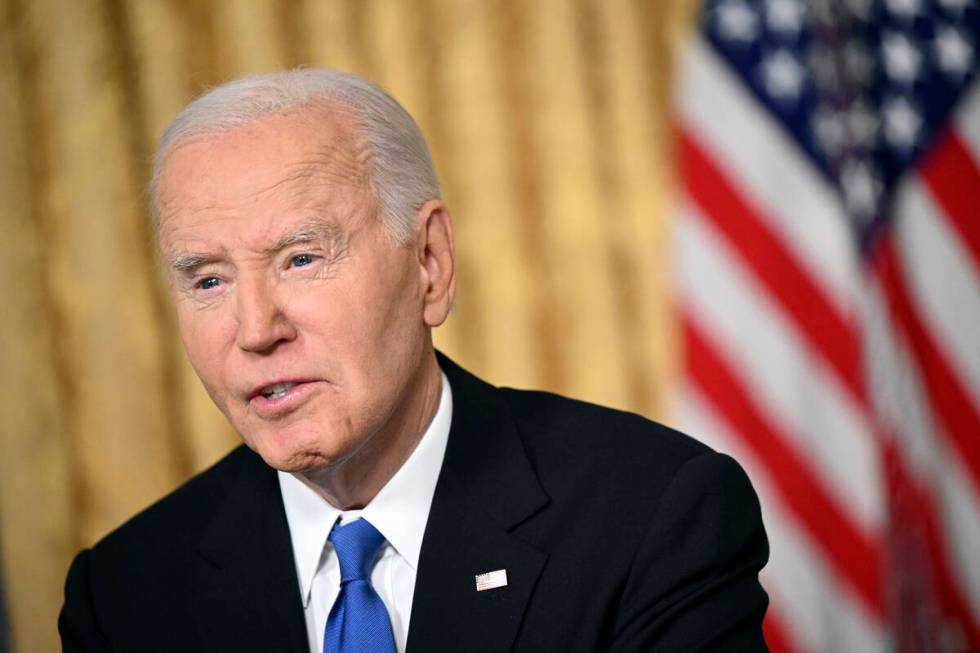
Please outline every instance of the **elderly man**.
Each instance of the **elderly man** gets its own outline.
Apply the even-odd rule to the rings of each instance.
[[[246,444],[78,556],[70,569],[59,627],[66,651],[432,651],[765,651],[760,626],[768,601],[756,577],[768,554],[756,496],[738,464],[685,436],[645,419],[544,393],[494,388],[434,351],[430,331],[447,319],[454,293],[453,229],[423,137],[409,115],[382,90],[356,76],[325,70],[298,70],[245,78],[217,88],[192,103],[170,124],[159,145],[152,188],[154,217],[187,354],[211,397]]]

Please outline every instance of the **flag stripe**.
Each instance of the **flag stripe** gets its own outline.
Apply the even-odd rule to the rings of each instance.
[[[935,198],[957,231],[972,257],[975,273],[980,274],[980,222],[978,218],[977,191],[980,187],[980,172],[974,159],[957,133],[951,129],[946,129],[938,138],[929,154],[924,157],[920,165],[920,174],[926,181]]]
[[[893,319],[907,337],[922,376],[931,407],[942,426],[942,430],[958,450],[971,476],[975,491],[980,492],[980,434],[980,417],[975,410],[961,384],[952,372],[949,364],[924,327],[910,298],[904,272],[897,262],[893,242],[886,240],[879,243],[872,260],[881,284],[887,295]]]
[[[706,0],[695,36],[679,61],[678,161],[684,190],[677,233],[681,336],[686,348],[683,425],[696,427],[742,463],[757,489],[772,547],[770,565],[759,574],[772,600],[773,618],[765,627],[773,642],[813,653],[841,650],[918,652],[980,648],[980,571],[976,552],[980,542],[980,107],[980,58],[971,47],[980,42],[980,7],[915,2],[913,21],[908,3],[861,3],[862,11],[810,11],[807,4]]]
[[[837,373],[842,384],[863,404],[865,396],[859,372],[858,340],[845,317],[839,313],[781,244],[756,216],[754,211],[715,165],[693,135],[682,129],[680,139],[680,166],[687,191],[726,236],[748,265],[791,317],[816,350],[822,353],[826,363]]]
[[[778,610],[775,606],[771,606],[763,623],[763,630],[765,641],[771,653],[805,653],[801,647],[791,643],[790,636],[783,624]]]
[[[902,452],[893,442],[884,449],[889,480],[889,489],[892,496],[900,499],[901,505],[895,509],[905,511],[905,515],[897,515],[895,519],[915,519],[921,525],[927,559],[937,598],[941,602],[944,613],[954,615],[958,621],[969,629],[968,637],[974,639],[978,636],[977,626],[966,601],[958,585],[946,555],[947,545],[941,528],[937,521],[937,513],[930,494],[907,472],[907,464],[902,458]]]
[[[870,287],[867,301],[870,314],[877,316],[868,323],[870,337],[875,344],[873,352],[873,398],[886,443],[893,442],[890,446],[900,449],[902,469],[897,470],[899,478],[907,478],[906,486],[913,497],[922,494],[929,502],[919,504],[922,527],[935,528],[935,533],[927,534],[937,560],[931,563],[938,572],[948,568],[949,590],[937,586],[941,593],[959,596],[959,600],[974,617],[980,616],[980,566],[975,564],[974,542],[980,542],[980,497],[974,491],[967,471],[947,440],[939,437],[920,375],[906,341],[892,326],[884,290],[876,282]],[[894,458],[886,449],[882,454],[886,465],[893,464]],[[891,496],[892,508],[909,500]],[[895,479],[896,471],[893,467],[887,469],[891,479]]]
[[[878,447],[862,411],[800,335],[797,329],[729,246],[724,237],[692,202],[686,202],[676,233],[681,266],[678,277],[687,310],[706,331],[709,338],[727,355],[731,365],[740,371],[745,392],[780,432],[793,439],[789,444],[797,450],[809,452],[808,465],[841,511],[867,536],[878,530],[883,519]],[[787,379],[786,383],[773,383],[773,379]]]
[[[701,38],[696,38],[682,60],[683,84],[678,94],[681,126],[690,134],[697,134],[706,151],[710,151],[717,167],[726,171],[753,205],[761,207],[756,217],[770,220],[767,225],[839,312],[846,312],[853,303],[858,260],[841,202],[826,179],[816,172],[811,162],[782,130],[774,129],[769,115],[750,95],[731,70]]]
[[[963,594],[958,582],[963,580],[963,576],[953,571],[948,558],[949,543],[935,517],[936,512],[927,495],[919,489],[920,500],[927,504],[922,508],[930,562],[935,575],[937,594],[945,608],[944,612],[953,615],[960,624],[967,629],[966,636],[969,641],[980,641],[980,624],[970,608],[968,598]]]
[[[883,607],[880,586],[878,550],[839,511],[819,482],[814,477],[801,457],[787,445],[788,437],[776,431],[760,413],[745,393],[734,372],[689,316],[683,315],[681,321],[685,345],[686,369],[699,388],[763,462],[787,504],[806,527],[812,538],[818,542],[842,578],[850,584],[876,619],[882,619]]]
[[[896,445],[887,448],[884,454],[888,460],[890,489],[897,498],[902,490],[899,500],[904,510],[913,512],[922,530],[926,556],[934,586],[935,594],[943,605],[944,613],[952,615],[967,631],[967,636],[974,642],[980,637],[975,602],[964,591],[972,582],[968,571],[975,562],[975,554],[958,555],[951,542],[955,540],[955,533],[950,538],[940,521],[959,523],[957,515],[959,499],[948,500],[946,505],[952,509],[951,514],[936,505],[935,495],[957,490],[948,481],[948,471],[942,472],[940,487],[926,487],[909,472],[909,466]],[[976,519],[975,510],[972,519]]]
[[[774,610],[792,645],[799,650],[813,651],[836,650],[853,650],[865,653],[885,653],[883,630],[848,583],[840,580],[819,544],[813,540],[800,522],[792,516],[774,485],[764,463],[726,423],[724,419],[693,383],[686,383],[682,390],[680,410],[687,424],[710,446],[737,459],[750,477],[759,496],[763,519],[771,545],[770,560],[760,577],[770,597],[770,610]],[[828,650],[828,627],[834,623],[833,642]]]
[[[968,471],[961,456],[957,455],[954,448],[945,446],[941,448],[938,467],[939,473],[934,477],[933,491],[941,507],[943,541],[945,545],[942,550],[950,565],[951,573],[974,618],[974,622],[980,622],[980,567],[977,563],[977,544],[980,540],[980,496],[976,492]],[[975,645],[980,648],[980,639],[974,639]]]
[[[980,351],[975,330],[965,329],[964,325],[980,325],[980,294],[977,271],[955,230],[920,179],[907,181],[898,197],[894,235],[897,258],[906,274],[911,301],[918,309],[925,327],[950,364],[954,374],[964,385],[975,406],[980,406]]]

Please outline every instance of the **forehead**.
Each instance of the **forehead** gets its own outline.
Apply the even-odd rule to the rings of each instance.
[[[349,116],[339,110],[320,107],[312,107],[294,113],[264,117],[242,127],[178,144],[168,155],[162,168],[157,195],[161,244],[201,223],[265,217],[270,225],[290,212],[313,205],[340,210],[362,198],[370,185],[368,175],[368,150],[358,137]]]

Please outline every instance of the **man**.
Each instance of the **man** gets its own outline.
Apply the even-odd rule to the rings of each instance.
[[[546,394],[493,388],[434,351],[430,331],[447,319],[454,293],[453,231],[424,140],[409,115],[384,92],[358,77],[330,71],[299,70],[246,78],[215,89],[185,108],[160,139],[152,188],[154,217],[187,355],[209,393],[246,444],[76,558],[69,572],[59,625],[65,650],[76,651],[750,651],[765,650],[760,626],[768,601],[756,578],[768,555],[756,497],[738,465],[689,438],[642,418]]]

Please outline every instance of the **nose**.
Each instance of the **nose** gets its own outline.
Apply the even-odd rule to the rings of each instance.
[[[288,318],[272,284],[268,280],[258,279],[240,279],[237,291],[237,314],[238,321],[237,344],[240,349],[250,352],[259,353],[269,352],[281,343],[293,340],[296,336],[295,328]]]

